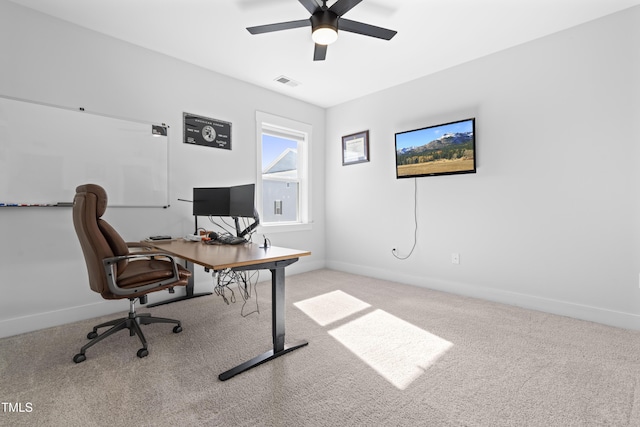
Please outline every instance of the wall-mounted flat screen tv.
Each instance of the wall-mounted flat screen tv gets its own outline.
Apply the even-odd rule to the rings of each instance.
[[[396,166],[396,175],[397,179],[404,178],[471,173],[476,173],[475,136],[475,118],[457,121],[398,133],[395,134]]]

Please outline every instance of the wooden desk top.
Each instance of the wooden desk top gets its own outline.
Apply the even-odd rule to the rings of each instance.
[[[157,249],[193,263],[215,270],[245,266],[290,259],[311,255],[311,252],[277,247],[260,248],[258,244],[250,243],[235,245],[210,245],[200,242],[186,241],[182,239],[178,240],[146,242]]]

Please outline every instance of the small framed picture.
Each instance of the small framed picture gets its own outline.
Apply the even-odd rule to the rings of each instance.
[[[342,137],[342,157],[343,165],[348,165],[357,163],[368,162],[369,160],[369,130],[345,136]]]

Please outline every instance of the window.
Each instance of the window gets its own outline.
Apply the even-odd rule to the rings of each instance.
[[[256,119],[259,177],[256,188],[257,205],[260,216],[261,224],[267,227],[274,226],[298,226],[310,223],[309,170],[308,154],[311,137],[311,126],[306,124],[261,112],[257,112]]]

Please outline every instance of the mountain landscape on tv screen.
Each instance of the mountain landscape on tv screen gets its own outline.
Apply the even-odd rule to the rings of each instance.
[[[397,176],[402,177],[469,172],[475,171],[474,156],[474,136],[473,131],[466,132],[446,133],[441,136],[422,145],[402,148],[397,150],[396,154]]]

